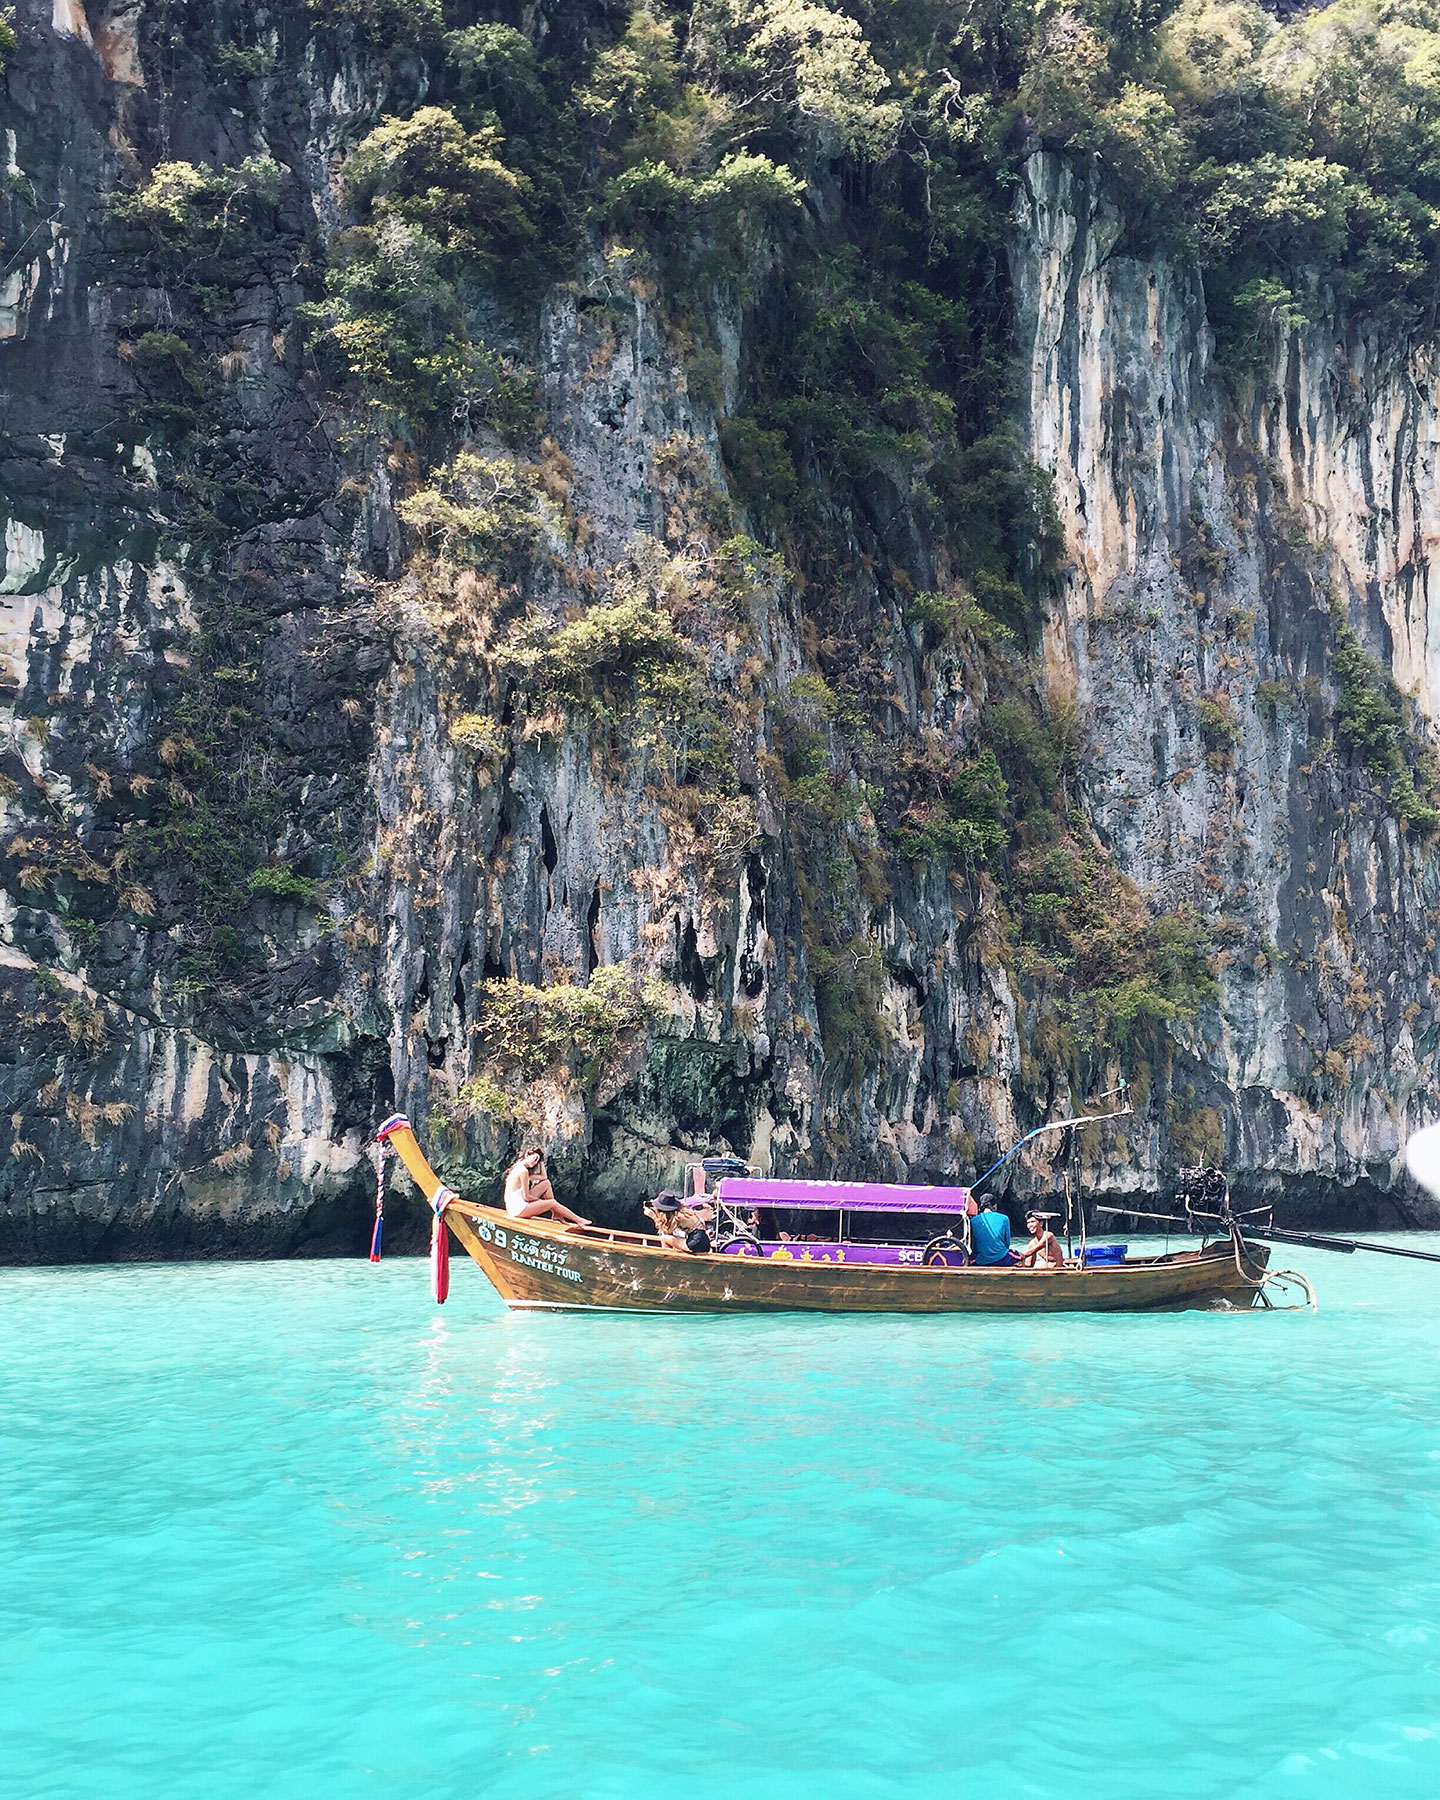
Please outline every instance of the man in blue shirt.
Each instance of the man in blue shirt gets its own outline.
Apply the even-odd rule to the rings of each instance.
[[[971,1238],[974,1263],[978,1266],[999,1266],[1013,1263],[1015,1259],[1011,1247],[1011,1227],[1007,1215],[1000,1210],[995,1200],[988,1197],[982,1204],[982,1209],[971,1221]]]

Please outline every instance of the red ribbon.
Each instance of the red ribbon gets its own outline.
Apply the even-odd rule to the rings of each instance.
[[[432,1202],[435,1215],[432,1224],[431,1259],[431,1283],[434,1300],[438,1304],[445,1304],[449,1290],[449,1233],[443,1217],[446,1207],[456,1197],[452,1191],[442,1185],[437,1191]]]

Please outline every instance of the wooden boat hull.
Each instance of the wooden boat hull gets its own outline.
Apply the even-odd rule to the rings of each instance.
[[[787,1258],[688,1253],[664,1248],[657,1239],[625,1232],[573,1228],[543,1219],[518,1221],[507,1213],[449,1195],[418,1146],[408,1122],[397,1120],[383,1131],[431,1205],[441,1195],[445,1224],[513,1310],[593,1310],[658,1313],[811,1311],[881,1313],[1153,1312],[1215,1307],[1246,1308],[1254,1304],[1269,1252],[1264,1246],[1246,1245],[1243,1272],[1229,1243],[1111,1266],[1036,1272],[1014,1268],[938,1268],[808,1261],[800,1244]]]
[[[519,1310],[615,1310],[641,1312],[1036,1312],[1181,1310],[1217,1306],[1250,1307],[1256,1289],[1238,1270],[1230,1245],[1101,1268],[1039,1272],[1016,1269],[863,1266],[712,1254],[696,1256],[651,1245],[625,1234],[585,1234],[530,1220],[519,1226],[505,1213],[455,1201],[444,1214],[452,1231],[511,1308]],[[1255,1277],[1263,1267],[1264,1251],[1247,1249],[1247,1267]]]

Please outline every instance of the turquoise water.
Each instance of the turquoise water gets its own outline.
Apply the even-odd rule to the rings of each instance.
[[[1322,1314],[1031,1319],[642,1319],[504,1314],[477,1270],[457,1259],[449,1305],[432,1307],[421,1262],[0,1270],[0,1793],[29,1800],[351,1800],[874,1797],[1436,1796],[1440,1779],[1440,1267],[1295,1253],[1321,1285]]]

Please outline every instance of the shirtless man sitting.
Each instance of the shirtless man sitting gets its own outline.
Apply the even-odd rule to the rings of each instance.
[[[585,1225],[591,1222],[576,1214],[557,1200],[544,1165],[543,1153],[539,1147],[529,1147],[508,1170],[505,1178],[504,1201],[506,1211],[516,1218],[531,1218],[547,1216],[575,1225]]]
[[[1064,1267],[1064,1256],[1056,1236],[1049,1228],[1049,1221],[1058,1215],[1031,1212],[1026,1214],[1026,1223],[1030,1238],[1027,1247],[1016,1256],[1015,1265],[1040,1270],[1058,1270]]]

